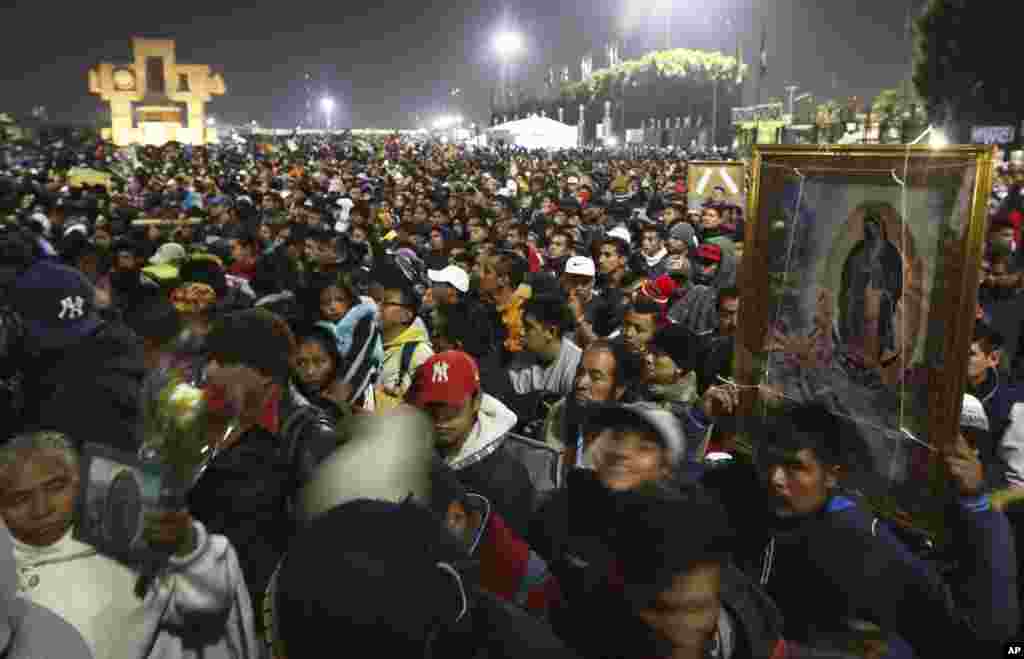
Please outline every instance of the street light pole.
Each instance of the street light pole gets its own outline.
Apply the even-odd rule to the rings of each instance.
[[[504,105],[507,100],[510,74],[511,67],[510,60],[518,53],[522,46],[522,42],[521,38],[517,33],[511,32],[503,32],[498,34],[495,40],[495,48],[501,61],[501,71],[500,78],[501,82],[502,98],[501,104]]]
[[[621,84],[620,112],[622,133],[622,144],[627,145],[627,129],[625,119],[625,110],[626,92],[628,77],[624,77]]]
[[[665,28],[665,50],[671,50],[671,21],[672,11],[670,2],[666,2],[665,19],[664,30]]]
[[[785,87],[788,94],[788,113],[792,116],[795,112],[795,92],[800,88],[796,85],[789,85]]]
[[[331,119],[334,107],[334,102],[332,98],[325,96],[321,101],[321,107],[324,113],[324,128],[325,132],[330,131]]]
[[[712,146],[717,146],[718,126],[718,90],[719,80],[716,74],[713,81],[713,102],[712,125]]]

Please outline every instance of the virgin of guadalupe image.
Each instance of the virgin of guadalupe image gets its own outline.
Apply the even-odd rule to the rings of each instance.
[[[864,213],[864,238],[854,245],[846,259],[842,271],[838,304],[838,329],[841,342],[850,352],[855,353],[866,348],[865,339],[869,336],[868,320],[875,320],[868,316],[869,289],[879,298],[877,324],[878,354],[872,355],[863,354],[871,363],[880,364],[883,356],[897,354],[895,326],[896,309],[903,294],[903,263],[900,251],[887,237],[884,224],[877,210],[869,208]]]

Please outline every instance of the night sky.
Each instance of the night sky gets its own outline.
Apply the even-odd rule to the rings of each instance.
[[[306,1],[263,3],[261,9],[233,9],[229,2],[182,0],[171,3],[109,1],[48,3],[19,1],[0,10],[0,23],[7,27],[0,43],[0,112],[27,113],[33,106],[45,105],[52,120],[85,121],[96,118],[103,104],[88,93],[87,69],[101,61],[130,61],[132,35],[176,39],[179,62],[209,64],[224,75],[229,94],[212,100],[208,111],[219,120],[238,124],[254,119],[264,126],[295,127],[304,112],[303,74],[309,71],[338,103],[334,125],[360,127],[412,127],[418,114],[422,122],[446,111],[459,111],[471,120],[486,121],[491,91],[499,69],[491,39],[504,23],[523,33],[527,48],[517,61],[518,73],[540,86],[548,67],[570,65],[573,78],[578,80],[580,56],[593,49],[596,69],[604,65],[603,48],[613,29],[625,29],[627,58],[664,43],[664,19],[652,15],[659,3],[621,0],[422,1],[377,0],[367,3]],[[904,27],[909,0],[671,0],[673,47],[716,48],[733,55],[739,31],[747,64],[755,66],[759,48],[762,16],[768,26],[768,71],[761,97],[784,96],[783,86],[793,82],[821,97],[873,96],[880,88],[898,86],[910,67]],[[464,90],[458,107],[446,107],[450,88]],[[748,82],[745,102],[754,103],[755,85]]]

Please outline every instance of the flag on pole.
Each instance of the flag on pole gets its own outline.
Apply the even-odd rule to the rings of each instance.
[[[761,50],[760,51],[760,76],[764,76],[767,71],[767,34],[765,22],[762,20]]]

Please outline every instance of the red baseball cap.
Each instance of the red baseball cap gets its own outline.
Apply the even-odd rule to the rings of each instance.
[[[700,245],[696,254],[696,258],[716,262],[721,262],[722,258],[722,250],[720,246],[713,244],[706,243]]]
[[[470,355],[461,351],[445,351],[432,356],[418,368],[413,384],[414,398],[413,403],[420,407],[433,403],[441,403],[454,406],[461,406],[480,389],[480,377],[476,362]]]

